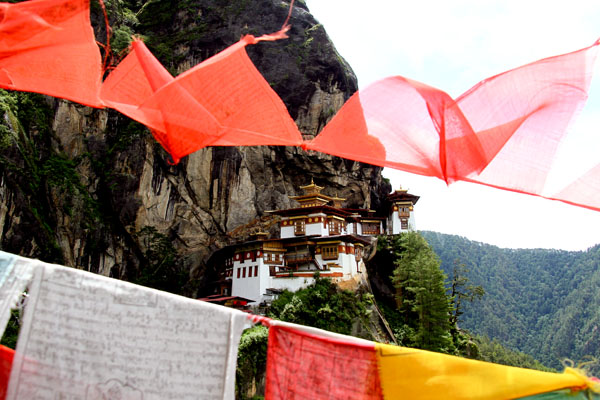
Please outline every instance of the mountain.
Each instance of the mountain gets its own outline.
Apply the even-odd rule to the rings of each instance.
[[[473,284],[482,286],[486,292],[482,299],[467,305],[460,326],[474,333],[485,335],[509,347],[531,355],[547,366],[560,369],[562,360],[569,359],[577,363],[600,358],[600,244],[585,251],[574,252],[559,250],[529,249],[504,249],[491,245],[468,240],[462,237],[431,232],[421,232],[442,261],[442,269],[451,277],[455,263],[463,264],[468,268],[467,276]],[[596,376],[600,371],[600,366],[596,362],[590,369]]]
[[[376,209],[391,187],[381,175],[381,168],[290,147],[215,147],[203,149],[185,158],[176,166],[168,165],[167,156],[145,127],[114,111],[93,109],[66,101],[34,94],[0,91],[0,248],[5,251],[58,263],[195,297],[205,282],[207,260],[213,251],[244,237],[239,235],[274,225],[266,216],[266,211],[290,206],[288,196],[299,194],[299,187],[313,181],[326,188],[325,194],[346,197],[348,207]],[[289,10],[289,2],[277,0],[162,0],[143,2],[131,0],[105,0],[113,33],[112,47],[115,60],[128,45],[132,33],[142,37],[150,49],[172,73],[178,74],[237,42],[242,35],[270,33],[279,30]],[[261,43],[247,48],[250,58],[285,103],[305,137],[314,137],[357,88],[356,78],[348,64],[337,52],[322,26],[313,18],[303,1],[296,1],[290,21],[289,39]],[[104,17],[96,2],[92,2],[92,21],[98,42],[105,41]]]

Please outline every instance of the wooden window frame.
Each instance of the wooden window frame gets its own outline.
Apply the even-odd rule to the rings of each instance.
[[[337,244],[333,245],[321,246],[321,258],[324,260],[337,260],[339,257],[339,246],[340,245]]]
[[[329,236],[330,235],[340,235],[342,232],[342,225],[340,221],[334,219],[330,219],[328,225]]]
[[[296,236],[305,235],[306,233],[306,224],[304,220],[303,219],[299,219],[294,221],[294,233]]]

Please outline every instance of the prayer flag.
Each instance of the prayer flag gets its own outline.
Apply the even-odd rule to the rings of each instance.
[[[70,100],[93,107],[102,107],[99,97],[102,69],[99,49],[96,43],[89,16],[89,0],[32,0],[18,3],[0,3],[0,87],[12,90],[35,92]]]
[[[333,399],[397,399],[401,398],[414,399],[512,399],[533,396],[552,399],[577,398],[567,396],[591,395],[591,390],[600,390],[598,383],[573,369],[568,369],[563,373],[552,373],[495,364],[421,350],[382,344],[279,321],[267,321],[269,332],[267,364],[266,399],[324,398]]]
[[[250,324],[243,312],[167,293],[75,269],[17,257],[19,262],[33,273],[28,288],[29,297],[25,306],[6,399],[108,398],[147,399],[233,399],[237,348],[242,330]]]
[[[206,146],[289,145],[301,145],[302,139],[301,134],[282,101],[254,66],[244,49],[246,45],[256,43],[257,39],[247,34],[240,41],[175,78],[169,75],[165,68],[158,62],[141,41],[134,41],[131,52],[121,64],[112,72],[103,85],[101,96],[105,104],[133,118],[149,127],[157,139],[176,163],[183,157]]]
[[[599,41],[592,46],[570,53],[537,61],[492,77],[481,82],[455,100],[442,91],[399,76],[386,78],[354,94],[316,138],[304,144],[304,148],[323,152],[351,159],[442,179],[449,183],[460,180],[478,183],[503,189],[555,199],[600,211],[600,196],[596,196],[600,183],[600,165],[596,154],[583,160],[581,166],[572,164],[580,161],[577,157],[566,166],[561,158],[570,146],[569,124],[586,101]],[[584,158],[580,147],[580,159]]]
[[[6,391],[8,384],[12,365],[12,361],[14,356],[14,350],[0,344],[0,400],[5,400]]]

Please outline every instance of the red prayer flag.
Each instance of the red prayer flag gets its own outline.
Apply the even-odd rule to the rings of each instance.
[[[304,148],[378,165],[442,179],[449,183],[458,180],[470,181],[495,187],[560,200],[600,211],[600,196],[590,196],[590,185],[597,187],[600,180],[600,165],[586,173],[574,184],[557,189],[548,183],[558,152],[568,133],[569,124],[575,115],[584,105],[591,80],[599,41],[587,48],[563,55],[545,59],[517,68],[484,80],[455,100],[442,91],[402,77],[391,77],[377,82],[353,95],[315,139],[304,144]]]
[[[93,107],[101,107],[99,92],[101,81],[101,63],[100,54],[89,19],[89,0],[31,0],[14,4],[0,3],[0,87],[12,90],[35,92],[67,99]]]
[[[246,45],[256,43],[256,39],[248,35],[235,44],[175,78],[171,77],[168,73],[140,41],[135,41],[131,52],[106,80],[102,88],[101,97],[106,104],[148,126],[156,138],[177,163],[181,158],[205,146],[223,145],[228,146],[263,145],[301,145],[302,139],[301,134],[278,95],[274,92],[250,60],[245,50]]]
[[[374,343],[359,343],[351,342],[352,338],[344,340],[324,337],[304,331],[274,324],[270,326],[269,331],[267,358],[267,373],[265,393],[265,399],[309,399],[326,398],[331,400],[340,399],[383,399],[382,395]]]
[[[14,350],[4,346],[0,344],[0,400],[2,400],[5,398],[10,376],[12,366],[12,362],[14,357]]]

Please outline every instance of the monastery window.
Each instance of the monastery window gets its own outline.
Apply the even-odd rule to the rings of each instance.
[[[409,217],[410,215],[410,208],[407,206],[403,206],[405,207],[399,207],[399,216],[402,217]]]
[[[330,219],[329,222],[329,234],[332,235],[337,235],[341,234],[342,226],[341,222],[337,220],[333,219]]]
[[[258,275],[258,267],[256,264],[254,267],[254,276],[257,277]]]
[[[379,223],[375,222],[371,223],[363,222],[362,225],[362,233],[365,234],[371,234],[375,235],[380,234],[379,225]]]
[[[407,230],[408,228],[408,219],[402,218],[401,221],[401,229],[403,229]]]
[[[338,245],[336,244],[337,245],[325,246],[321,247],[321,252],[323,261],[324,260],[330,260],[337,259],[338,257]]]
[[[237,279],[239,279],[241,275],[241,268],[237,268]]]
[[[246,276],[246,267],[243,267],[242,270],[242,278],[245,278]]]
[[[294,221],[294,231],[295,235],[305,235],[305,221],[301,219]]]

